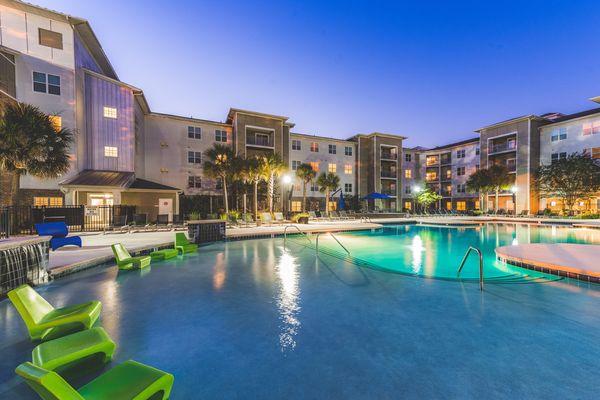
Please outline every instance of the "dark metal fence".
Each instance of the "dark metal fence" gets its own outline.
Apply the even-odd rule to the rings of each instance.
[[[71,232],[82,232],[103,231],[112,228],[116,224],[120,224],[124,221],[133,222],[137,207],[125,205],[103,206],[88,206],[80,205],[78,206],[44,207],[20,206],[13,206],[0,209],[0,237],[7,237],[12,235],[35,234],[35,223],[64,221]]]

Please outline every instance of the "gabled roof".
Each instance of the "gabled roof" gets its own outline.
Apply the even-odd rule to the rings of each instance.
[[[144,179],[136,178],[133,172],[108,171],[92,170],[82,170],[79,174],[60,183],[61,186],[72,186],[97,187],[121,189],[132,189],[159,190],[174,191],[180,191],[180,189],[173,187],[150,181]]]
[[[281,120],[285,122],[289,119],[289,117],[276,115],[247,110],[235,108],[230,108],[227,118],[226,123],[231,124],[233,120],[234,114],[243,114],[261,117],[266,118]]]
[[[180,189],[170,186],[142,179],[136,178],[134,182],[127,189],[138,189],[159,190],[166,190],[179,191]]]
[[[595,109],[591,109],[567,115],[564,115],[558,118],[554,119],[550,125],[566,121],[584,117],[596,114],[600,114],[600,108],[593,108]]]
[[[480,141],[480,137],[475,137],[473,138],[456,142],[444,145],[438,146],[435,147],[430,149],[426,149],[426,151],[432,151],[446,149],[455,147],[468,144],[475,143]]]
[[[525,115],[498,122],[475,130],[475,132],[481,133],[482,130],[493,128],[504,125],[518,122],[524,120],[545,120],[545,119],[539,116],[531,114],[532,115]]]

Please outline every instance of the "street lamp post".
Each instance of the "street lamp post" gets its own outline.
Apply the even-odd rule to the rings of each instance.
[[[422,189],[419,185],[415,185],[414,187],[413,185],[413,191],[415,194],[414,202],[415,204],[415,212],[419,211],[418,210],[418,199],[417,199],[419,194],[422,190]]]

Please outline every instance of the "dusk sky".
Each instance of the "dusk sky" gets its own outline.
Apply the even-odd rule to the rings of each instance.
[[[435,146],[475,136],[474,129],[515,116],[555,111],[570,113],[595,107],[587,98],[600,95],[600,1],[360,1],[186,1],[114,0],[92,1],[70,0],[29,0],[39,5],[89,20],[121,80],[143,89],[153,111],[221,121],[225,119],[229,106],[288,116],[296,125],[295,132],[345,138],[357,133],[384,132],[408,136],[407,146]]]

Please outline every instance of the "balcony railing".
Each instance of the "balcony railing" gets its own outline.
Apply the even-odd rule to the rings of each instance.
[[[500,153],[500,152],[511,151],[516,149],[516,142],[512,141],[508,142],[492,145],[489,154]]]
[[[381,177],[384,178],[397,178],[397,172],[395,171],[387,170],[389,171],[383,170],[381,172]]]
[[[397,193],[395,189],[384,189],[380,192],[383,194],[391,196],[397,196]]]
[[[271,137],[261,136],[256,136],[248,135],[246,138],[246,144],[249,145],[253,145],[267,147],[273,147],[273,141]]]
[[[388,160],[397,160],[397,153],[388,151],[381,151],[381,159]]]
[[[438,157],[427,157],[426,160],[426,166],[433,166],[438,164],[439,162],[439,161]]]
[[[426,178],[426,182],[433,182],[438,181],[438,176],[436,175],[427,175]]]
[[[441,165],[446,165],[451,164],[451,156],[442,156],[441,159]]]
[[[452,192],[450,191],[443,191],[442,190],[441,195],[445,197],[450,197],[452,196]]]

